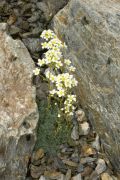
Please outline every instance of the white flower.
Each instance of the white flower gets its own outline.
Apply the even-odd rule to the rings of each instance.
[[[45,76],[49,79],[51,74],[49,69],[48,68],[45,72]]]
[[[55,93],[58,92],[54,89],[50,91],[49,91],[51,95],[57,94]]]
[[[40,37],[47,41],[42,43],[42,48],[49,50],[45,53],[44,54],[44,58],[42,59],[38,59],[38,64],[40,67],[44,65],[47,65],[47,70],[45,70],[45,76],[48,81],[50,86],[49,93],[50,96],[57,96],[57,99],[61,100],[60,99],[62,98],[63,105],[60,111],[64,111],[65,112],[67,116],[72,116],[75,109],[74,103],[75,105],[76,101],[76,95],[71,94],[72,90],[78,83],[74,76],[71,74],[69,73],[75,71],[75,67],[71,65],[71,61],[68,59],[63,59],[63,55],[61,51],[62,48],[67,48],[66,44],[64,43],[59,39],[57,37],[52,30],[44,30]],[[37,75],[39,74],[40,70],[39,68],[36,68],[36,70],[34,70],[34,74]],[[61,116],[59,112],[58,115],[59,118]],[[66,67],[64,68],[63,69],[63,64]],[[55,103],[56,105],[58,104],[56,103]]]
[[[58,68],[58,69],[63,66],[62,62],[61,61],[57,61],[59,62],[56,62],[56,68]]]
[[[63,47],[67,49],[67,46],[64,41],[63,46]]]
[[[50,40],[48,44],[49,48],[54,49],[54,48],[58,48],[59,49],[63,47],[62,42],[57,38],[53,38],[55,39]]]
[[[72,62],[68,59],[66,59],[64,60],[65,64],[69,66],[71,63]]]
[[[77,69],[73,66],[70,66],[69,69],[69,70],[73,72]]]
[[[41,42],[42,48],[43,49],[48,49],[48,43],[46,42],[42,43]]]
[[[58,61],[56,62],[58,62],[62,56],[62,53],[60,51],[56,51],[52,49],[53,50],[48,50],[45,54],[45,59],[49,62],[46,64],[50,63]]]
[[[42,59],[38,59],[38,63],[37,63],[40,67],[45,64],[45,60],[44,59],[40,60]]]
[[[56,86],[58,90],[62,89],[63,87],[62,83],[56,83]]]
[[[78,81],[74,78],[73,77],[72,82],[73,86],[77,86],[78,85]]]
[[[73,116],[73,112],[71,112],[67,115],[72,116]]]
[[[57,93],[57,94],[59,97],[63,97],[65,94],[65,93],[64,89],[60,89]]]
[[[50,74],[50,78],[51,82],[55,82],[56,78],[54,75]]]
[[[61,116],[59,113],[58,115],[59,119]]]
[[[67,98],[69,102],[76,101],[76,95],[68,95],[68,98]]]
[[[44,30],[41,35],[42,38],[46,40],[48,40],[52,38],[55,38],[56,36],[52,30]]]
[[[39,68],[35,68],[35,70],[33,70],[34,75],[39,75],[40,71],[40,69]]]

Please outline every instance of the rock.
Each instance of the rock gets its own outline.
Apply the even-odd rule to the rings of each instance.
[[[100,178],[96,171],[93,171],[89,177],[89,180],[99,180]]]
[[[33,53],[38,52],[42,49],[41,46],[41,42],[39,38],[23,38],[22,40],[27,48]]]
[[[68,148],[63,148],[61,151],[62,154],[69,155],[73,153],[74,149],[72,148],[66,147]]]
[[[37,81],[36,79],[36,93],[37,99],[42,100],[42,99],[46,99],[47,98],[48,90],[48,84],[40,81],[39,80]]]
[[[79,164],[77,170],[78,173],[80,173],[84,171],[84,166],[81,164]]]
[[[52,20],[51,19],[59,10],[60,9],[62,8],[67,4],[68,0],[62,0],[58,1],[54,0],[48,0],[50,1],[46,0],[42,0],[42,2],[38,2],[37,4],[37,8],[43,12],[44,14],[45,19],[48,21]]]
[[[7,22],[8,25],[11,25],[15,23],[17,19],[16,15],[15,14],[11,14],[8,19]]]
[[[69,166],[73,167],[77,167],[78,165],[79,164],[70,160],[63,160],[63,163]]]
[[[112,176],[113,180],[119,180],[120,179],[120,175],[117,176],[119,177]]]
[[[92,143],[92,147],[96,149],[98,152],[100,149],[100,145],[99,136],[97,135],[94,142]]]
[[[78,140],[79,139],[79,135],[78,128],[77,126],[74,126],[71,134],[71,138],[74,140]]]
[[[68,169],[67,174],[66,172],[65,180],[70,180],[71,178],[71,169]]]
[[[35,12],[28,20],[29,23],[32,23],[37,21],[37,19],[38,21],[40,17],[39,12]]]
[[[45,177],[52,179],[57,179],[61,178],[61,173],[56,171],[45,171],[44,174]]]
[[[72,180],[82,180],[81,174],[79,174],[73,177],[72,176]]]
[[[83,145],[81,149],[81,152],[82,156],[89,156],[97,154],[96,153],[96,152],[91,146],[87,145]]]
[[[76,141],[71,138],[69,138],[68,141],[69,146],[70,146],[74,147],[79,145],[79,141],[77,139]]]
[[[21,14],[24,14],[31,10],[32,6],[32,4],[30,3],[26,3],[28,4],[24,4],[23,8],[21,10]]]
[[[85,167],[83,172],[81,172],[81,176],[83,177],[90,176],[90,175],[93,171],[93,168],[89,167],[91,166],[87,166]]]
[[[71,160],[77,163],[79,163],[80,157],[79,149],[76,147],[75,149],[74,147],[74,151],[70,158]]]
[[[74,162],[79,163],[79,156],[75,156],[73,157],[69,158]]]
[[[52,15],[52,13],[48,7],[47,3],[43,2],[38,2],[37,4],[37,8],[43,12],[44,14],[45,20],[48,21],[51,19]]]
[[[71,0],[54,18],[53,23],[54,29],[58,36],[68,45],[68,49],[65,54],[71,59],[73,63],[76,67],[76,76],[79,82],[76,92],[78,95],[81,104],[84,109],[86,109],[87,115],[92,125],[100,136],[101,142],[104,147],[106,155],[107,155],[116,171],[120,172],[120,133],[119,131],[120,127],[119,123],[120,117],[120,95],[119,93],[120,85],[119,81],[120,77],[120,33],[120,15],[119,8],[120,10],[120,5],[119,1],[105,1],[101,4],[101,0]]]
[[[86,120],[85,113],[82,109],[80,109],[76,111],[76,115],[78,123],[79,122],[84,122],[82,121]]]
[[[43,176],[42,176],[38,179],[41,180],[48,180]]]
[[[56,180],[66,180],[65,175],[64,174],[60,174],[62,175]]]
[[[9,30],[9,34],[11,35],[15,35],[20,33],[21,31],[22,30],[14,25],[12,25]]]
[[[58,169],[60,172],[65,173],[66,173],[67,169],[66,165],[64,164],[60,158],[55,158],[54,160],[54,164],[57,170]]]
[[[104,172],[106,169],[107,168],[106,165],[105,161],[102,159],[98,159],[97,165],[95,169],[98,175]]]
[[[31,160],[32,163],[36,165],[37,162],[42,158],[43,158],[44,154],[44,150],[40,148],[41,149],[39,149],[33,153]]]
[[[31,164],[30,167],[30,173],[31,177],[37,179],[35,178],[40,178],[41,174],[42,176],[46,168],[44,167],[46,166],[36,166]]]
[[[108,174],[108,173],[105,173],[101,174],[101,180],[115,180],[112,178],[113,177]]]
[[[80,161],[81,164],[86,164],[87,163],[88,164],[92,162],[96,161],[96,158],[88,157],[84,158],[81,158]]]
[[[32,36],[38,36],[42,33],[43,29],[39,27],[35,27],[32,31]]]
[[[23,21],[22,17],[19,21],[19,26],[21,29],[29,32],[30,28],[30,26],[29,22],[25,21]]]
[[[5,24],[0,24],[0,72],[0,126],[0,175],[1,179],[10,180],[8,179],[14,180],[25,179],[27,171],[28,162],[35,144],[36,138],[35,131],[38,119],[38,111],[36,103],[36,97],[35,88],[32,84],[32,78],[33,74],[32,72],[34,68],[34,64],[27,50],[23,44],[20,40],[14,40],[6,34],[5,29]],[[3,26],[3,31],[2,29]]]
[[[84,122],[80,124],[79,127],[79,135],[88,135],[90,131],[90,127],[88,122]]]

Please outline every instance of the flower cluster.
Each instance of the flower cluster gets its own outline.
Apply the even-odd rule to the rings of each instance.
[[[41,35],[41,37],[46,41],[42,43],[42,48],[47,50],[47,51],[44,55],[43,59],[38,59],[38,67],[34,70],[34,74],[37,75],[41,74],[40,73],[40,68],[44,66],[48,68],[44,71],[45,77],[48,82],[50,86],[49,92],[50,94],[49,95],[54,98],[59,100],[61,102],[60,105],[60,109],[68,116],[72,116],[75,108],[76,99],[76,95],[73,95],[72,92],[73,88],[78,85],[76,84],[78,83],[73,74],[70,74],[75,71],[75,67],[71,65],[71,61],[68,59],[64,59],[61,50],[62,48],[66,48],[66,44],[59,40],[52,30],[45,30]],[[60,117],[60,114],[58,114],[58,117]]]

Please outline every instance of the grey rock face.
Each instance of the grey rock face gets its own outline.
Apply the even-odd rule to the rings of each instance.
[[[79,82],[79,85],[76,92],[80,98],[81,103],[83,107],[88,113],[89,118],[93,126],[100,136],[102,145],[103,145],[105,152],[112,163],[116,171],[120,172],[120,109],[120,3],[119,1],[83,0],[71,0],[66,7],[57,14],[54,19],[54,28],[59,37],[65,41],[68,46],[68,51],[66,54],[73,62],[77,69],[76,76]]]
[[[9,36],[5,33],[6,28],[6,24],[0,24],[0,83],[0,179],[9,180],[24,180],[26,175],[27,168],[28,162],[36,140],[35,134],[35,130],[38,118],[37,106],[35,102],[35,95],[36,97],[35,89],[32,85],[32,72],[34,65],[30,56],[27,50],[21,41],[17,40],[14,40]]]

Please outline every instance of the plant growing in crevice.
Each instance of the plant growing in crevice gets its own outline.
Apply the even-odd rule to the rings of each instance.
[[[76,103],[76,95],[72,93],[74,88],[78,83],[73,74],[74,70],[75,72],[75,67],[74,67],[69,59],[65,59],[63,56],[62,49],[67,48],[65,44],[60,40],[58,38],[52,30],[44,30],[41,35],[41,38],[45,39],[44,40],[44,42],[40,45],[42,45],[42,49],[46,50],[42,59],[38,59],[38,64],[37,62],[38,67],[36,67],[34,71],[33,71],[35,75],[39,75],[43,78],[42,79],[48,82],[49,91],[48,100],[49,107],[50,107],[51,101],[55,99],[55,103],[58,107],[58,118],[63,117],[67,120],[71,118],[73,115],[75,109]],[[41,68],[43,68],[44,66],[44,73],[42,72],[41,74]]]

